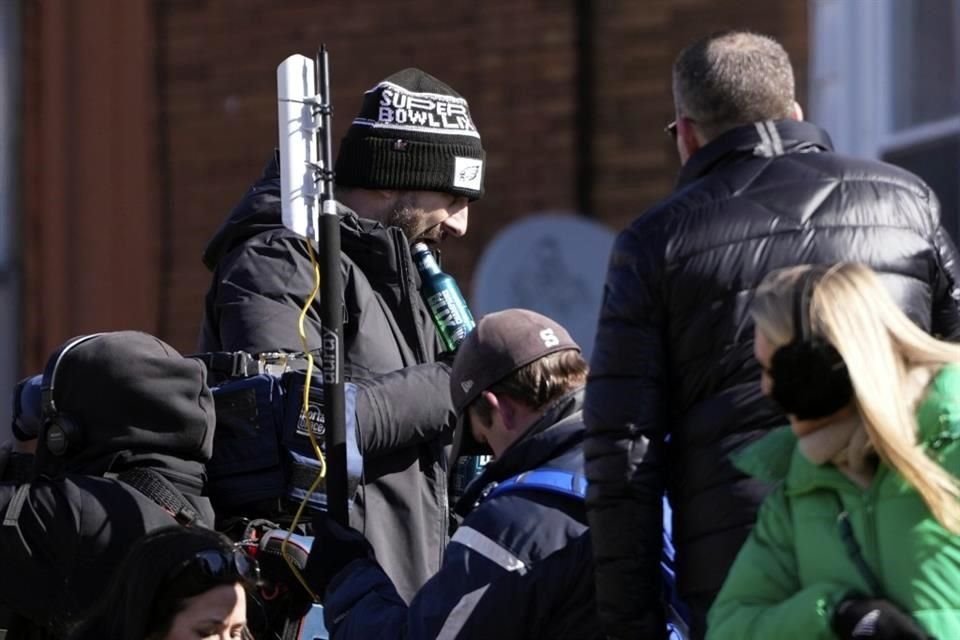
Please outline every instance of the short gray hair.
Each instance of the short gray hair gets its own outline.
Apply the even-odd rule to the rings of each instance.
[[[767,36],[746,31],[725,31],[708,36],[686,47],[678,56],[673,66],[673,92],[677,113],[694,121],[703,135],[711,139],[731,128],[753,122],[788,118],[793,114],[795,95],[794,75],[788,54],[778,42]]]

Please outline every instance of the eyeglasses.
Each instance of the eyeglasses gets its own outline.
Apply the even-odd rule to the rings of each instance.
[[[673,120],[664,127],[663,131],[673,139],[676,140],[677,136],[677,121]]]
[[[230,550],[220,549],[208,549],[197,552],[171,573],[168,582],[176,582],[182,585],[190,584],[196,588],[195,593],[200,593],[213,584],[234,579],[241,581],[252,587],[258,586],[262,583],[258,562],[237,546]]]

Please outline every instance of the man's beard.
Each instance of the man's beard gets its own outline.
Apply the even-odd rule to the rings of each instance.
[[[410,244],[417,242],[439,243],[442,236],[442,230],[439,224],[424,228],[423,213],[416,205],[414,195],[409,193],[403,193],[397,196],[387,220],[387,226],[394,226],[400,228]]]

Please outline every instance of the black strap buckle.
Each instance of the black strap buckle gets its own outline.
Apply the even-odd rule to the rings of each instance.
[[[244,351],[235,351],[231,352],[209,352],[192,354],[188,357],[197,359],[204,363],[207,368],[210,381],[217,383],[226,379],[233,379],[249,377],[260,373],[258,361],[252,354]]]

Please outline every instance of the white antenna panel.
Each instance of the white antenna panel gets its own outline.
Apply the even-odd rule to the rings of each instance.
[[[315,61],[297,53],[287,58],[277,68],[277,79],[282,219],[284,226],[298,234],[308,238],[317,239],[319,186],[315,178],[315,170],[318,165],[318,149],[316,133],[320,119],[313,114],[317,95]]]

